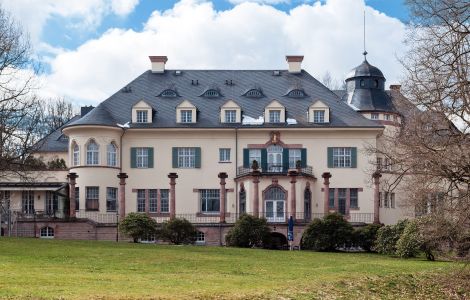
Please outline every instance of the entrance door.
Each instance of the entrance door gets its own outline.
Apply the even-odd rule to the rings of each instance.
[[[266,191],[265,196],[265,208],[266,218],[268,222],[285,222],[286,218],[285,201],[285,192],[279,187],[272,187]]]
[[[272,145],[267,148],[268,166],[268,172],[282,172],[282,156],[283,148],[280,146],[276,145]]]

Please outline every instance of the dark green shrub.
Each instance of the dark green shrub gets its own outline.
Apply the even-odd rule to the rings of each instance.
[[[326,216],[322,219],[315,219],[307,228],[302,235],[301,246],[303,249],[307,249],[319,251],[334,251],[341,247],[348,247],[352,241],[353,227],[344,219],[342,215],[334,213]]]
[[[140,239],[144,239],[156,234],[157,228],[157,224],[155,220],[151,218],[147,215],[142,213],[129,213],[119,224],[119,228],[120,232],[126,235],[131,237],[136,244]]]
[[[372,252],[377,237],[377,233],[381,226],[382,225],[376,224],[370,224],[363,227],[361,227],[355,230],[354,235],[354,245],[358,247],[361,247],[364,251],[371,252]]]
[[[194,243],[196,235],[196,229],[192,223],[187,220],[183,218],[175,218],[163,223],[158,235],[162,239],[178,245],[181,244],[189,244]]]
[[[230,230],[226,236],[226,243],[228,246],[249,248],[256,247],[266,247],[270,245],[270,229],[267,223],[266,219],[262,218],[255,217],[250,215],[244,214],[237,221],[234,226]]]
[[[377,238],[375,243],[374,250],[381,254],[396,255],[396,245],[407,224],[408,220],[403,220],[394,225],[390,225],[384,226],[379,229],[377,233]]]

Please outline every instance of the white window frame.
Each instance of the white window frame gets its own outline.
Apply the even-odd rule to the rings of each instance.
[[[254,160],[256,160],[260,168],[261,166],[261,149],[249,149],[249,166],[251,169],[251,166]]]
[[[192,123],[192,115],[193,111],[191,110],[184,109],[180,110],[180,117],[181,123]]]
[[[220,189],[201,189],[199,190],[200,202],[200,208],[201,213],[212,214],[218,214],[220,211]],[[216,210],[210,210],[208,209],[209,203],[212,201],[218,201],[218,209]]]
[[[299,160],[301,160],[301,149],[289,149],[289,168],[296,168],[296,162]]]
[[[40,229],[40,238],[47,239],[53,239],[55,235],[55,229],[49,226],[45,226]]]
[[[148,110],[136,110],[136,123],[148,123]]]
[[[219,148],[219,162],[230,162],[230,155],[231,149],[229,148]]]
[[[78,144],[76,143],[74,143],[72,147],[72,160],[73,166],[78,166],[80,163],[80,149]]]
[[[205,244],[205,233],[200,231],[197,231],[196,233],[196,237],[195,242],[196,244],[201,245]]]
[[[116,212],[118,208],[117,201],[118,189],[114,187],[107,187],[106,192],[106,211],[109,212]],[[110,205],[109,204],[111,203],[114,202],[114,209],[110,209]]]
[[[269,123],[281,123],[281,110],[276,109],[273,109],[269,110]]]
[[[237,110],[231,109],[226,109],[225,112],[225,123],[236,123],[237,121]]]
[[[333,167],[336,168],[350,168],[352,165],[352,149],[349,147],[334,147],[333,150]]]
[[[107,162],[108,166],[117,166],[117,146],[113,143],[111,143],[107,145]]]
[[[357,209],[359,208],[359,189],[357,188],[351,188],[350,190],[350,208]],[[354,198],[353,195],[352,191],[355,190],[355,197],[356,201],[355,199],[357,205],[355,206],[352,205],[352,201],[351,200]]]
[[[169,198],[169,190],[167,189],[161,189],[160,192],[160,202],[161,200],[160,207],[160,212],[163,213],[169,213],[170,209]]]
[[[137,208],[137,212],[145,212],[146,210],[146,190],[144,189],[137,189],[137,202],[136,200]]]
[[[391,119],[391,118],[390,114],[385,114],[384,117],[385,120],[390,121]]]
[[[144,147],[139,147],[137,148],[136,149],[136,167],[139,168],[148,168],[148,163],[149,163],[148,159],[149,157],[148,148]]]
[[[86,186],[85,193],[85,209],[88,210],[95,211],[99,211],[99,187],[97,186]],[[98,204],[98,209],[91,209],[87,207],[89,200],[94,201],[96,201]]]
[[[379,120],[379,113],[371,113],[371,119],[374,120]]]
[[[149,189],[148,193],[149,201],[149,212],[152,213],[157,213],[158,207],[158,190],[156,189]]]
[[[316,123],[325,123],[325,110],[313,110],[313,122]]]
[[[87,144],[86,155],[86,164],[89,165],[99,165],[99,146],[97,142],[93,140]]]
[[[196,160],[196,148],[192,147],[180,147],[177,149],[178,163],[178,168],[195,168]]]

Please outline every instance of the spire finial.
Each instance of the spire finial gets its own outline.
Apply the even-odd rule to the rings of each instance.
[[[364,8],[363,17],[363,45],[364,49],[363,56],[364,54],[364,59],[367,60],[366,57],[368,53],[366,50],[366,19],[365,10]]]

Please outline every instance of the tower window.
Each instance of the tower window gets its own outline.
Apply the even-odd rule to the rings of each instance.
[[[374,80],[374,88],[378,88],[379,86],[379,81],[378,80]]]
[[[365,82],[362,78],[360,81],[360,87],[365,87]]]

